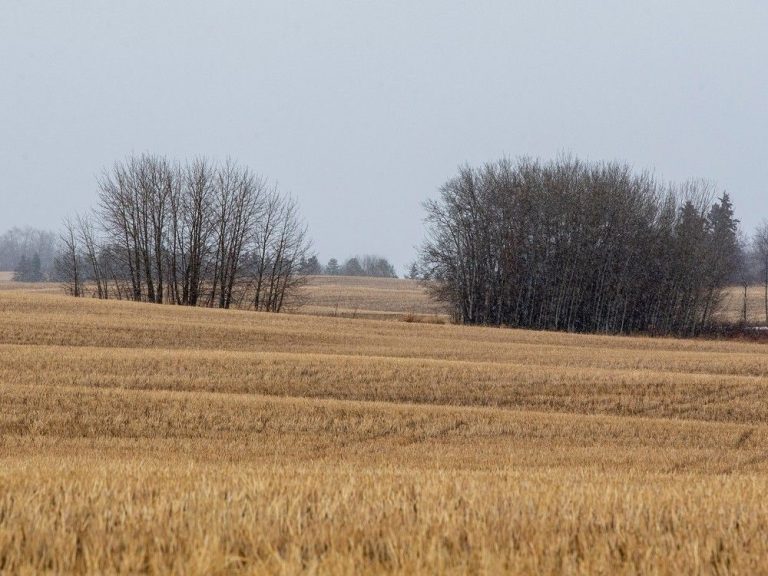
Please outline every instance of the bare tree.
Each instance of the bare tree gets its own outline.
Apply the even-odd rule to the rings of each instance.
[[[142,274],[138,211],[136,189],[136,177],[134,173],[135,158],[123,163],[115,163],[111,172],[105,171],[99,181],[99,202],[97,210],[98,218],[102,223],[106,237],[106,241],[112,248],[110,252],[113,259],[113,267],[126,271],[127,277],[118,280],[129,282],[129,288],[123,291],[136,301],[142,301],[144,292]]]
[[[78,297],[82,295],[81,284],[81,271],[78,241],[78,236],[76,230],[76,224],[69,219],[65,219],[63,223],[64,229],[61,238],[62,249],[59,255],[56,259],[56,267],[58,276],[60,277],[66,292],[74,297]]]
[[[198,158],[183,167],[177,167],[175,180],[171,187],[170,202],[170,234],[171,240],[169,249],[172,290],[178,304],[196,306],[206,279],[206,265],[212,250],[213,219],[212,212],[216,166],[204,158]]]
[[[755,253],[751,251],[746,235],[739,234],[737,242],[735,261],[735,268],[732,272],[732,277],[740,286],[742,290],[742,309],[741,320],[743,325],[747,325],[749,320],[748,315],[748,290],[755,280],[755,268],[754,261]]]
[[[260,225],[257,229],[254,255],[252,264],[254,293],[253,302],[254,309],[275,312],[283,310],[289,296],[294,296],[306,282],[306,274],[301,267],[301,261],[305,260],[310,248],[305,226],[299,217],[297,204],[293,199],[281,196],[275,190],[271,190],[266,199]]]
[[[105,274],[102,268],[102,263],[99,257],[99,242],[96,236],[92,219],[87,215],[77,217],[76,225],[78,240],[84,250],[84,254],[90,269],[90,276],[95,283],[98,299],[108,299],[108,287]]]
[[[752,241],[752,247],[758,267],[758,272],[764,288],[764,302],[765,322],[768,326],[768,221],[764,220],[757,229],[754,234]]]
[[[218,171],[215,188],[216,200],[214,210],[214,222],[217,244],[213,283],[209,303],[213,303],[218,288],[218,305],[222,308],[230,308],[234,286],[242,263],[245,247],[251,238],[253,222],[257,219],[262,208],[265,187],[264,182],[253,174],[246,168],[241,169],[233,161],[227,161]]]

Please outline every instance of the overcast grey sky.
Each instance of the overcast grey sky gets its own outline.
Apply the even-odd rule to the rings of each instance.
[[[421,203],[463,164],[523,155],[550,158],[563,151],[594,160],[626,160],[639,169],[649,168],[665,179],[708,178],[729,191],[747,230],[768,214],[768,3],[707,1],[377,1],[274,2],[194,1],[0,1],[0,232],[16,224],[56,228],[64,215],[93,205],[96,176],[103,168],[133,152],[155,152],[181,159],[201,153],[218,159],[229,156],[253,168],[299,199],[321,260],[374,251],[391,258],[401,273],[422,237]]]

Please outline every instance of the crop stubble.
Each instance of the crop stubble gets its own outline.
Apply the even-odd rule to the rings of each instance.
[[[712,573],[765,571],[768,500],[767,356],[763,345],[751,343],[571,335],[433,324],[195,309],[65,298],[54,294],[6,290],[0,293],[0,571],[225,573],[364,572]]]

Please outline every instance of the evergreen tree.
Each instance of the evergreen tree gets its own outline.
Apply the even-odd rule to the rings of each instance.
[[[734,262],[739,252],[738,229],[739,221],[735,218],[732,204],[728,194],[724,193],[712,206],[707,217],[707,221],[710,232],[709,245],[709,257],[712,263],[712,283],[717,285],[731,278],[734,271]]]
[[[30,261],[29,267],[28,282],[43,282],[43,276],[41,266],[41,262],[39,254],[36,252]]]
[[[352,257],[345,262],[342,268],[342,274],[349,276],[361,276],[365,275],[365,272],[359,261],[356,257]]]
[[[409,270],[405,276],[405,278],[414,280],[419,278],[419,272],[418,263],[414,261],[410,264]]]
[[[14,281],[19,282],[26,282],[30,272],[30,265],[29,261],[26,256],[27,255],[22,255],[17,264],[14,271]]]
[[[301,264],[300,269],[302,274],[307,275],[319,275],[323,273],[322,267],[319,262],[316,256],[312,255],[311,257],[305,260]]]
[[[14,280],[18,282],[42,282],[44,278],[41,261],[39,254],[36,252],[30,259],[24,254],[22,255],[14,271]]]
[[[328,262],[325,271],[326,275],[340,275],[340,268],[337,259],[331,258]]]

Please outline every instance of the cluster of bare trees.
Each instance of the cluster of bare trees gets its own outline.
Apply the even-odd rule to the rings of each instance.
[[[61,253],[57,261],[60,276],[72,295],[84,295],[87,286],[98,297],[194,306],[243,307],[278,312],[295,299],[297,290],[305,281],[298,264],[308,256],[309,241],[295,202],[279,192],[250,170],[231,161],[216,163],[202,157],[182,165],[154,155],[140,155],[115,164],[99,181],[98,205],[91,214],[65,222]]]
[[[569,157],[546,163],[525,159],[514,162],[506,159],[477,169],[466,167],[441,187],[439,199],[426,202],[428,235],[420,254],[419,269],[436,298],[449,304],[460,322],[588,332],[695,334],[708,326],[721,298],[721,289],[733,279],[739,255],[736,220],[727,193],[716,199],[712,186],[698,181],[675,186],[659,184],[648,174],[635,174],[628,166],[614,163],[586,163]]]

